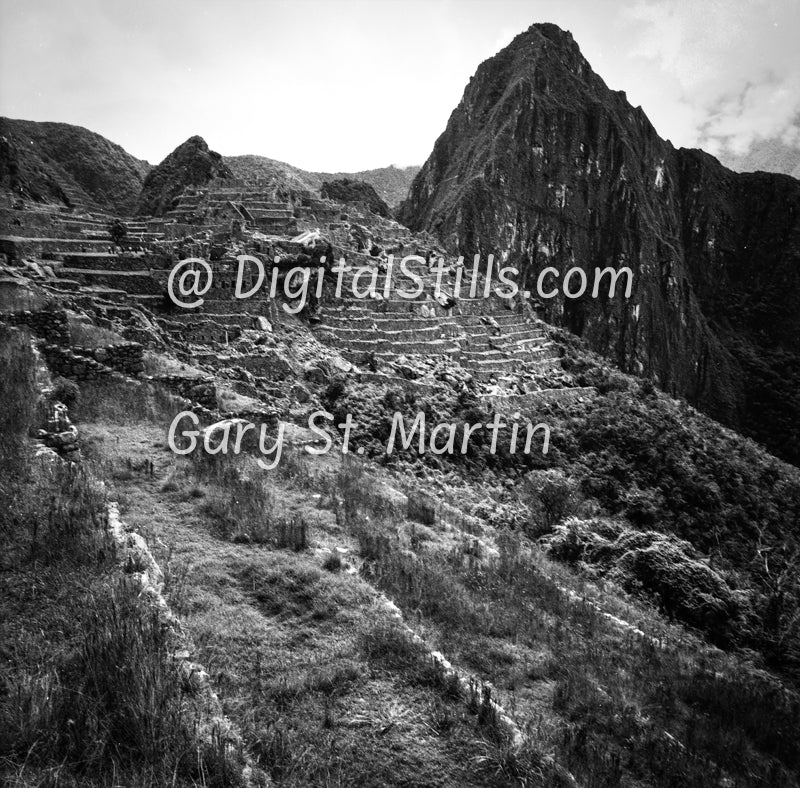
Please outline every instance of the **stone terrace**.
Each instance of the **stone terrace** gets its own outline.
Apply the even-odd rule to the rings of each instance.
[[[352,293],[353,275],[343,277],[342,298],[325,302],[321,311],[322,321],[315,330],[320,340],[342,349],[342,353],[358,364],[371,359],[388,362],[418,356],[446,356],[477,379],[513,385],[521,375],[532,381],[560,368],[557,348],[548,338],[546,327],[526,304],[518,302],[512,311],[507,300],[496,298],[459,298],[451,308],[445,309],[434,299],[435,279],[421,264],[408,267],[423,279],[425,290],[414,299],[400,298],[397,289],[415,289],[409,280],[395,273],[390,283],[389,298],[370,299],[356,298]],[[383,294],[386,281],[384,273],[376,278],[376,290]],[[365,257],[354,265],[376,263]],[[361,290],[365,287],[364,278],[357,283]],[[446,279],[441,286],[444,292],[448,291]]]
[[[314,337],[357,366],[357,374],[377,381],[422,387],[441,384],[433,370],[446,369],[454,380],[478,383],[477,392],[504,411],[527,403],[527,398],[551,390],[561,398],[564,384],[557,345],[550,341],[548,330],[525,301],[461,297],[446,309],[435,298],[435,277],[422,262],[410,266],[424,282],[423,292],[413,299],[400,298],[397,290],[414,287],[399,271],[400,254],[416,252],[431,239],[415,236],[395,222],[368,215],[355,208],[311,197],[296,209],[300,223],[330,220],[337,232],[327,231],[354,269],[377,267],[376,288],[382,294],[386,282],[385,261],[354,250],[348,228],[359,219],[383,252],[393,252],[397,261],[387,298],[358,298],[353,295],[354,270],[344,276],[341,298],[327,287],[311,330]],[[202,309],[191,311],[167,309],[166,280],[175,256],[175,243],[164,238],[199,211],[205,219],[231,203],[246,204],[249,212],[284,229],[277,242],[282,248],[297,252],[286,231],[294,219],[290,205],[271,201],[269,188],[236,184],[184,193],[172,217],[164,220],[128,219],[125,249],[115,248],[108,234],[111,217],[99,214],[81,216],[57,211],[16,212],[15,236],[0,236],[0,250],[12,264],[35,261],[43,272],[42,285],[55,293],[84,299],[102,306],[103,312],[126,310],[131,316],[141,307],[161,333],[183,346],[226,346],[250,330],[260,331],[283,320],[282,310],[266,296],[266,288],[256,297],[241,301],[232,298],[232,256],[211,264],[215,272],[214,286],[206,295]],[[360,274],[358,284],[363,291],[370,278]],[[193,229],[204,231],[216,229],[204,222]],[[469,290],[469,275],[463,276],[462,293]],[[246,369],[249,359],[246,352],[237,358]],[[451,278],[445,276],[442,289],[446,295]],[[146,334],[136,331],[136,341],[146,341]],[[265,363],[260,354],[253,362]]]

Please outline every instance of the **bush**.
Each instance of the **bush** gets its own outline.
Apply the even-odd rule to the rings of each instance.
[[[598,567],[623,588],[653,598],[666,613],[703,630],[717,643],[727,645],[737,639],[737,633],[750,609],[748,595],[733,590],[723,575],[701,559],[688,542],[654,531],[637,531],[615,522],[601,519],[585,520],[570,518],[555,528],[553,533],[541,540],[553,558],[570,563],[583,562]]]
[[[53,388],[51,398],[66,405],[68,409],[72,409],[78,402],[80,395],[80,387],[76,382],[66,378],[60,377],[56,377],[53,381]]]
[[[531,513],[531,524],[528,530],[531,535],[535,537],[552,531],[554,527],[566,517],[577,513],[582,499],[577,482],[565,475],[563,471],[556,469],[541,471],[533,471],[526,476],[523,491],[523,499],[528,503]]]
[[[437,522],[437,514],[436,503],[426,494],[412,491],[408,493],[407,500],[407,517],[428,526],[435,526]]]

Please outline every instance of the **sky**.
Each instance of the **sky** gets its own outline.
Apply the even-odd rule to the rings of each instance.
[[[287,3],[276,0],[0,0],[0,116],[77,124],[104,135],[138,157],[156,164],[188,137],[198,133],[222,155],[259,154],[317,171],[352,171],[390,165],[422,164],[477,67],[534,22],[553,22],[571,31],[588,61],[612,89],[625,90],[632,105],[641,105],[661,135],[677,146],[702,147],[715,154],[744,153],[756,139],[780,137],[789,144],[800,142],[800,0],[296,0]]]

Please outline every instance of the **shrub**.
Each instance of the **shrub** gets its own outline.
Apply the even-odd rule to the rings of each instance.
[[[628,591],[642,593],[655,599],[665,612],[703,630],[716,642],[725,645],[733,640],[750,605],[746,595],[734,592],[723,575],[704,562],[688,542],[654,531],[637,531],[615,522],[601,519],[585,520],[570,518],[555,528],[554,532],[542,540],[552,557],[570,563],[581,561],[599,567],[613,580]]]
[[[435,526],[437,521],[437,514],[436,503],[426,494],[412,491],[408,493],[407,500],[407,517],[428,526]]]
[[[56,377],[53,381],[53,386],[51,398],[66,405],[68,409],[72,409],[78,401],[80,394],[80,387],[76,382],[66,378],[60,377]]]
[[[554,527],[566,517],[577,513],[582,499],[577,482],[565,475],[563,471],[555,469],[540,471],[533,471],[526,476],[523,491],[523,498],[530,508],[532,521],[529,530],[532,536],[538,536],[552,531]]]
[[[117,218],[111,221],[108,227],[109,235],[115,245],[119,246],[128,233],[127,225],[121,220]]]

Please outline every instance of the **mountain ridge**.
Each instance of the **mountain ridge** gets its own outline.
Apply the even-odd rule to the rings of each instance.
[[[119,213],[131,213],[151,164],[132,156],[120,146],[87,128],[63,123],[19,120],[2,117],[0,121],[0,187],[16,196],[39,202],[60,202],[72,207],[106,209]]]

